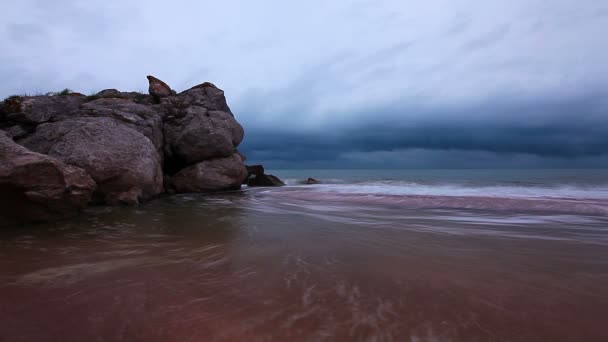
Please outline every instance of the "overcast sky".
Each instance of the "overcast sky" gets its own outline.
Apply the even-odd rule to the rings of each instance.
[[[235,1],[21,0],[0,2],[0,97],[70,88],[88,94],[106,88],[147,91],[146,75],[153,74],[180,91],[208,80],[225,90],[229,104],[247,132],[242,148],[253,162],[263,162],[272,168],[397,167],[608,167],[608,0],[519,0],[329,1],[325,0],[289,1]]]

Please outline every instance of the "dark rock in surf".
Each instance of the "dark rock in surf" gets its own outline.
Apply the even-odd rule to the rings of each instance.
[[[263,176],[265,171],[263,165],[246,165],[246,166],[248,173],[247,177],[244,179],[242,184],[248,184],[249,180],[250,179],[257,176]]]
[[[270,187],[283,186],[286,184],[277,177],[273,175],[265,174],[264,174],[260,176],[256,176],[248,179],[248,186],[253,187]]]
[[[260,176],[264,175],[265,170],[263,166],[264,165],[248,165],[247,167],[246,165],[249,176]]]
[[[320,184],[320,183],[321,182],[316,179],[312,178],[308,178],[305,182],[305,184],[309,185]]]

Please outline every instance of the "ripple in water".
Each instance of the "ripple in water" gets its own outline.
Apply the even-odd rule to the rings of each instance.
[[[134,208],[95,208],[73,222],[3,230],[0,245],[0,341],[80,341],[87,340],[128,341],[271,341],[427,341],[550,340],[573,341],[606,339],[604,317],[608,317],[608,217],[601,201],[585,199],[579,207],[571,203],[572,199],[531,199],[521,206],[512,204],[523,199],[492,199],[424,198],[370,194],[334,193],[311,188],[289,187],[281,189],[248,191],[230,194],[174,196]]]

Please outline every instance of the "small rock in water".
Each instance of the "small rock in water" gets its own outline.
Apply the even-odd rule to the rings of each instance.
[[[250,176],[252,175],[259,176],[263,176],[265,171],[263,165],[246,165],[247,169]]]
[[[306,184],[310,185],[315,184],[320,184],[320,181],[316,180],[318,179],[313,178],[309,178],[306,180]]]
[[[279,186],[283,186],[286,184],[283,182],[277,177],[273,175],[264,174],[262,175],[258,175],[253,178],[248,179],[248,186],[253,187],[262,187]]]

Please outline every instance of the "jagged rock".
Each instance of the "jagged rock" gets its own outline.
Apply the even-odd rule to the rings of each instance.
[[[177,168],[196,163],[204,160],[231,156],[234,152],[235,147],[239,145],[243,138],[244,132],[240,124],[234,119],[233,115],[226,112],[211,110],[194,104],[179,111],[171,118],[167,119],[164,126],[165,148],[165,156],[176,164]],[[190,102],[180,102],[188,104]]]
[[[149,91],[150,95],[160,98],[167,97],[173,95],[173,91],[172,90],[166,83],[155,77],[148,75],[147,78],[149,82]]]
[[[321,182],[316,179],[312,178],[308,178],[305,183],[309,185],[317,184],[321,184],[319,183]]]
[[[283,182],[277,177],[273,175],[268,174],[264,174],[260,176],[256,176],[248,179],[248,186],[251,187],[266,187],[279,186],[283,186],[286,184]]]
[[[152,142],[142,134],[115,119],[107,117],[80,117],[63,120],[59,122],[39,125],[35,133],[18,142],[31,150],[54,157],[67,164],[79,167],[88,172],[98,185],[94,197],[97,202],[112,204],[134,204],[152,197],[163,191],[163,176],[161,166],[161,158]]]
[[[14,142],[6,133],[0,132],[0,224],[5,224],[42,221],[66,218],[75,215],[88,204],[96,187],[95,183],[85,171],[77,167],[67,165],[51,157],[30,151]]]
[[[84,96],[56,96],[14,96],[5,100],[5,104],[6,118],[16,123],[34,125],[52,121],[56,121],[73,116],[78,111],[79,107],[86,99]]]
[[[202,192],[208,192],[224,190],[235,190],[240,188],[243,179],[247,178],[247,170],[239,156],[234,154],[229,157],[207,160],[183,169],[174,176],[172,180],[173,187],[177,193]]]

